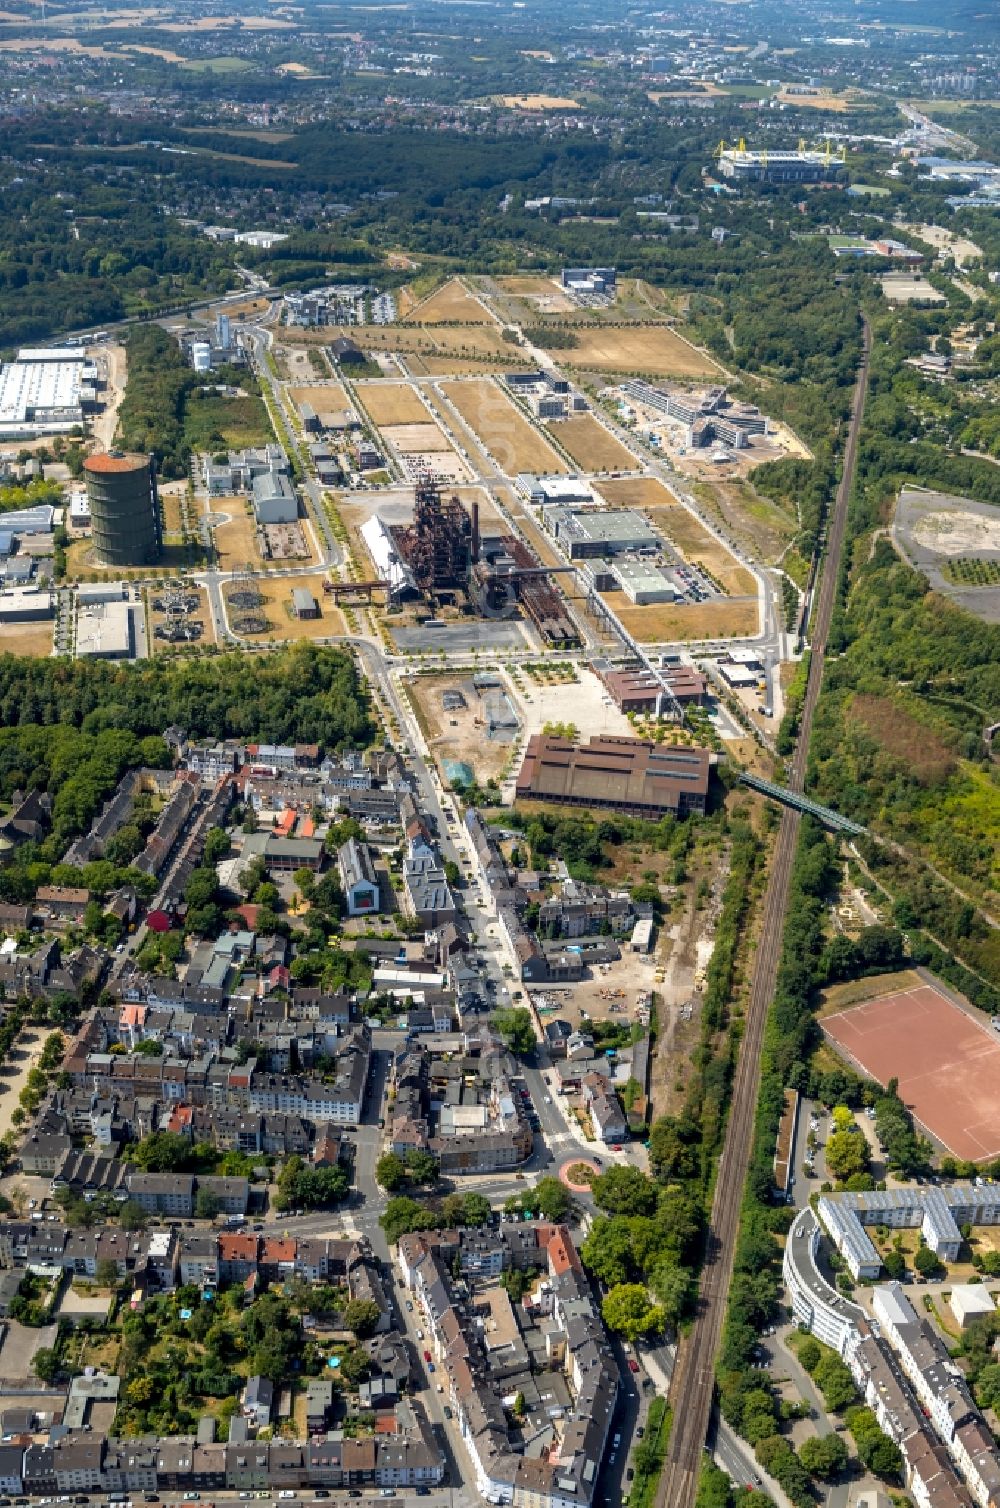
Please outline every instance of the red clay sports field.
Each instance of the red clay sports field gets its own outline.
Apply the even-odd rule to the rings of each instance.
[[[823,1019],[820,1025],[848,1060],[884,1086],[893,1077],[897,1077],[900,1097],[923,1127],[957,1157],[974,1161],[1000,1155],[1000,1036],[928,983],[880,997]]]

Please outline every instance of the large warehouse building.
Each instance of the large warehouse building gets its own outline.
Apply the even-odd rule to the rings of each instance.
[[[162,540],[154,456],[113,452],[93,454],[83,463],[92,525],[92,537],[96,556],[105,565],[124,567],[152,564],[160,558]]]
[[[608,735],[593,738],[581,747],[566,739],[538,733],[530,737],[516,785],[516,798],[542,800],[594,809],[613,808],[627,814],[655,818],[665,814],[705,813],[712,759],[708,749],[660,746],[642,740]]]
[[[97,370],[81,350],[69,348],[27,348],[19,351],[16,360],[0,367],[0,438],[13,438],[68,431],[82,423],[85,403],[89,407],[94,401]]]

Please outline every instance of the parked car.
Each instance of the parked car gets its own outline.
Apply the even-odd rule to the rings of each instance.
[[[638,1363],[631,1359],[628,1362],[629,1369],[633,1373],[638,1373],[640,1369]]]
[[[430,1363],[432,1359],[431,1353],[426,1348],[423,1352],[423,1358],[426,1363]]]

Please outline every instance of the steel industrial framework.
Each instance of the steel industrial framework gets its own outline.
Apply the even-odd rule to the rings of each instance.
[[[457,495],[443,500],[437,479],[425,471],[418,479],[415,487],[413,524],[406,528],[392,531],[401,554],[411,569],[417,587],[423,593],[432,594],[444,590],[458,590],[466,585],[470,567],[478,552],[478,520],[466,511]]]
[[[864,826],[818,803],[791,789],[768,781],[748,772],[742,772],[739,778],[741,783],[794,809],[815,817],[832,830],[845,832],[855,836],[863,836],[867,830]]]
[[[659,692],[656,716],[665,716],[665,709],[670,709],[666,714],[680,723],[684,723],[685,715],[682,705],[669,685],[662,667],[654,664],[647,651],[640,645],[623,625],[618,617],[600,595],[594,587],[590,587],[587,599],[590,610],[597,620],[606,620],[631,653],[637,658],[645,671],[656,681]]]

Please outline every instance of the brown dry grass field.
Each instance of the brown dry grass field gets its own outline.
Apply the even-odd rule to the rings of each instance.
[[[331,380],[312,385],[300,386],[288,386],[287,395],[297,406],[303,403],[309,403],[317,413],[332,412],[346,408],[350,404],[345,390],[339,381]]]
[[[416,376],[453,377],[472,375],[488,375],[497,371],[497,362],[459,355],[448,355],[414,354],[406,355],[406,365]],[[505,365],[517,365],[513,360],[507,359]]]
[[[599,492],[609,503],[628,508],[659,508],[679,506],[663,483],[652,477],[607,480],[600,484]]]
[[[556,421],[551,421],[545,426],[563,445],[581,469],[592,472],[635,469],[639,464],[636,459],[592,414],[584,413]]]
[[[151,574],[151,568],[147,566],[124,568],[117,566],[106,566],[97,561],[94,555],[92,538],[88,537],[75,540],[68,545],[66,551],[66,579],[70,581],[81,580],[133,579],[137,577],[145,578]],[[167,575],[172,572],[189,571],[192,567],[192,561],[188,551],[181,544],[167,541],[155,569],[156,574]]]
[[[550,110],[571,110],[580,108],[579,102],[572,98],[538,94],[508,95],[499,97],[499,103],[509,109],[519,109],[532,112]]]
[[[413,354],[453,362],[468,360],[479,362],[493,355],[506,365],[516,364],[516,349],[502,339],[499,327],[483,325],[443,326],[422,327],[418,325],[399,324],[392,326],[365,326],[361,331],[356,327],[329,327],[321,331],[296,329],[281,332],[284,344],[304,346],[320,344],[327,345],[340,336],[344,336],[358,343],[365,351],[396,352],[406,356]],[[448,366],[444,370],[445,375],[455,368]]]
[[[686,559],[705,568],[728,596],[755,596],[756,586],[753,577],[724,546],[718,543],[686,507],[676,505],[667,509],[648,509],[650,519],[654,526],[665,534]]]
[[[259,566],[260,558],[257,546],[254,520],[248,509],[247,499],[239,496],[210,499],[211,512],[229,515],[230,522],[218,526],[214,531],[218,570],[229,571],[241,569],[249,562]]]
[[[495,281],[502,290],[514,296],[531,297],[554,295],[559,291],[559,284],[554,278],[543,275],[520,274],[498,277]]]
[[[756,602],[735,602],[723,599],[693,604],[658,604],[638,607],[622,605],[621,594],[612,594],[608,601],[625,627],[639,642],[650,643],[698,640],[708,638],[745,637],[758,632],[758,608]]]
[[[435,452],[447,452],[453,450],[448,439],[435,423],[421,423],[380,426],[381,432],[399,451],[408,454]]]
[[[450,280],[423,300],[414,305],[404,317],[406,321],[418,324],[459,323],[470,325],[491,325],[495,323],[493,318],[456,278]]]
[[[50,619],[43,622],[24,624],[5,624],[0,631],[0,649],[3,653],[31,657],[47,657],[51,655],[53,646],[54,621]]]
[[[356,328],[345,330],[334,329],[329,336],[329,341],[342,334],[359,341],[364,349],[422,353],[431,356],[468,356],[478,360],[491,355],[513,357],[512,347],[502,339],[499,327],[483,325],[460,325],[427,329],[415,325],[366,326],[361,336]]]
[[[923,982],[915,970],[902,970],[894,972],[880,974],[827,987],[820,992],[820,1007],[817,1014],[821,1017],[839,1012],[854,1004],[911,989],[918,988]]]
[[[544,473],[561,473],[567,470],[565,463],[519,412],[494,382],[486,380],[444,384],[445,393],[506,474],[512,477],[521,472]]]
[[[176,493],[169,493],[163,490],[160,495],[162,514],[162,526],[165,534],[179,534],[182,528],[181,499]]]
[[[575,328],[576,345],[560,354],[561,362],[566,365],[604,371],[639,372],[646,375],[686,377],[717,376],[722,370],[712,358],[698,350],[666,325],[643,325],[620,327],[588,326]]]
[[[696,483],[692,489],[706,516],[723,527],[726,532],[753,557],[765,563],[775,562],[784,554],[789,542],[797,532],[797,521],[764,496],[758,495],[747,481],[739,479],[731,481],[713,480]]]
[[[889,698],[868,694],[857,694],[851,701],[848,715],[850,722],[858,726],[895,760],[900,761],[920,784],[931,787],[940,784],[956,771],[957,763],[954,753],[934,731]]]
[[[410,386],[401,383],[360,382],[354,389],[375,425],[398,425],[427,424],[428,418],[426,406]]]
[[[345,634],[346,629],[343,614],[324,594],[322,588],[322,576],[304,574],[273,579],[263,576],[258,581],[264,600],[263,611],[270,625],[268,634],[253,637],[250,641],[256,643],[272,638],[276,640],[312,640]],[[319,604],[321,616],[317,619],[300,620],[293,615],[290,608],[292,590],[301,586],[311,592]]]

